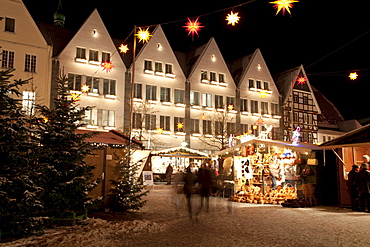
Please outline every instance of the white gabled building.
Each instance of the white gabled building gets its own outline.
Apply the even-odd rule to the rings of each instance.
[[[0,0],[0,70],[15,69],[12,79],[18,80],[20,79],[25,80],[30,79],[28,84],[19,89],[22,93],[23,103],[23,109],[29,114],[33,114],[35,103],[49,106],[50,104],[51,51],[51,46],[48,45],[27,9],[21,0]]]
[[[70,92],[80,94],[80,101],[77,103],[82,107],[90,106],[94,108],[86,112],[85,122],[87,129],[102,130],[107,130],[112,129],[123,130],[123,122],[124,82],[124,75],[126,68],[97,10],[95,9],[76,33],[64,28],[40,23],[39,27],[42,31],[45,37],[53,46],[53,58],[52,92],[52,97],[56,97],[56,79],[61,75],[65,75],[68,77]],[[114,67],[110,70],[102,67],[104,61],[112,63]],[[88,92],[82,92],[81,86],[88,85],[90,89]]]
[[[133,101],[132,123],[133,135],[135,138],[143,141],[145,147],[153,150],[180,146],[185,139],[184,127],[177,124],[183,124],[185,120],[185,84],[186,78],[174,53],[165,35],[161,26],[156,26],[148,42],[143,45],[136,56],[135,63],[129,67],[129,80],[126,79],[126,99],[130,97],[129,93],[133,81]],[[130,111],[129,104],[126,104],[125,111],[125,126],[127,130],[130,123]],[[132,82],[131,78],[133,68],[134,69]]]
[[[224,59],[214,38],[211,38],[208,43],[187,54],[187,84],[188,98],[185,124],[187,136],[187,142],[190,148],[201,150],[219,150],[228,145],[230,134],[234,136],[236,129],[236,87],[228,67]]]
[[[237,99],[239,104],[237,108],[238,112],[238,121],[240,134],[251,132],[256,136],[267,129],[271,129],[266,137],[269,139],[277,139],[280,123],[281,114],[280,111],[280,96],[273,79],[261,53],[260,49],[256,49],[255,52],[247,56],[241,58],[229,64],[238,89],[237,92]]]

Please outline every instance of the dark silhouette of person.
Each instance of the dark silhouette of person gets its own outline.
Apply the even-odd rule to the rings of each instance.
[[[368,171],[369,165],[369,164],[365,162],[361,164],[361,166],[362,170],[358,173],[356,180],[356,186],[358,190],[359,194],[360,211],[365,212],[367,207],[367,211],[370,212],[370,172]]]
[[[195,185],[197,181],[197,176],[191,171],[190,167],[188,167],[186,168],[186,172],[184,175],[184,185],[183,190],[186,197],[188,213],[189,214],[189,218],[192,219],[192,208],[191,197],[195,192]]]
[[[347,189],[348,192],[350,196],[351,204],[351,208],[354,212],[355,211],[359,210],[359,193],[355,185],[355,182],[358,175],[359,170],[359,166],[357,165],[353,165],[351,170],[348,174],[348,180],[346,181]]]
[[[172,164],[169,164],[166,169],[166,175],[167,185],[170,185],[171,184],[173,169],[174,168],[170,165]]]
[[[212,185],[212,178],[211,171],[207,164],[205,162],[200,169],[199,169],[197,177],[198,177],[198,183],[200,187],[200,190],[201,200],[199,209],[197,213],[198,215],[202,210],[204,203],[206,208],[205,210],[208,214],[209,210],[209,198],[211,193]]]

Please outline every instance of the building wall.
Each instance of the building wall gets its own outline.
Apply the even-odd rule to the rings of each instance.
[[[29,83],[20,88],[21,92],[25,91],[36,92],[36,103],[43,104],[49,106],[50,104],[50,88],[51,66],[51,48],[46,42],[22,1],[18,0],[0,0],[0,16],[4,18],[0,22],[0,53],[4,53],[4,51],[9,51],[14,52],[14,76],[12,79],[20,80],[19,79],[25,80],[30,79]],[[26,54],[36,57],[36,68],[34,72],[25,71],[25,60]],[[15,20],[15,27],[14,32],[5,31],[5,25],[7,17]],[[5,69],[9,68],[7,65],[3,66],[4,57],[0,55],[1,60],[0,65],[1,69]]]

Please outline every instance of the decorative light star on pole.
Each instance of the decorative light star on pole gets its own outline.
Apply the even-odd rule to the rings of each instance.
[[[81,91],[85,93],[89,91],[90,90],[90,86],[85,84],[83,86],[82,84]]]
[[[148,28],[144,30],[142,30],[139,26],[139,31],[134,35],[139,39],[139,43],[140,41],[144,43],[149,41],[150,37],[152,36],[149,31]]]
[[[185,27],[187,32],[188,32],[188,37],[191,33],[192,37],[193,38],[194,38],[194,34],[197,34],[199,37],[198,31],[199,31],[205,26],[200,26],[200,24],[202,23],[198,22],[199,17],[196,19],[190,20],[190,18],[188,18],[188,22],[185,23],[186,26],[182,26]]]
[[[356,80],[358,76],[359,75],[355,72],[351,72],[349,76],[350,79],[352,80]]]
[[[230,11],[232,12],[228,14],[226,18],[226,20],[229,22],[226,24],[230,25],[231,24],[233,26],[239,22],[240,17],[237,15],[240,13],[236,12],[238,13],[233,13],[233,11]]]
[[[277,11],[276,16],[282,9],[282,13],[283,15],[285,14],[285,10],[290,14],[291,14],[290,9],[291,8],[293,7],[293,4],[291,3],[300,2],[296,0],[277,0],[269,3],[271,4],[275,4],[274,7],[275,9],[276,7]]]
[[[103,67],[103,71],[105,70],[107,73],[111,71],[114,66],[111,61],[108,61],[104,60],[101,65],[102,69]]]

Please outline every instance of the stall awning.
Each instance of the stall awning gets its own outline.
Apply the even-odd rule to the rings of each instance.
[[[307,143],[302,143],[294,144],[290,142],[287,142],[275,140],[264,140],[255,139],[239,144],[233,147],[228,148],[212,154],[212,156],[221,156],[229,154],[231,154],[235,151],[244,147],[250,144],[264,144],[270,146],[275,146],[288,148],[294,151],[305,152],[309,152],[313,150],[318,150],[323,149],[318,146],[318,145]]]
[[[151,154],[153,155],[160,156],[177,157],[196,158],[202,158],[200,157],[206,158],[210,156],[206,153],[201,152],[199,151],[184,147],[173,147],[175,148],[171,148],[157,151],[152,151]]]
[[[367,125],[361,128],[356,129],[345,134],[339,137],[321,144],[320,147],[325,149],[329,149],[347,147],[355,147],[366,146],[370,146],[370,124]]]
[[[91,133],[96,133],[98,134],[85,140],[91,143],[99,143],[111,145],[128,145],[129,143],[129,137],[119,132],[114,130],[106,131],[95,131],[80,129],[78,129],[74,132],[78,134]],[[143,145],[139,142],[133,139],[133,143],[136,145],[142,146]]]

